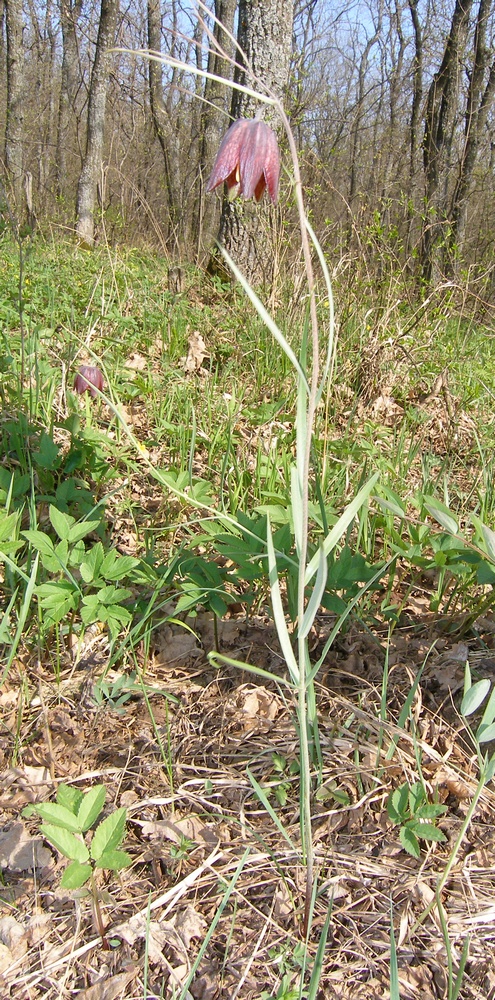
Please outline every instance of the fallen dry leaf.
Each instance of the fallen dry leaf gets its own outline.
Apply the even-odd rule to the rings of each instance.
[[[0,918],[0,974],[6,975],[10,967],[16,965],[12,972],[14,976],[17,974],[19,961],[23,959],[27,952],[28,946],[26,930],[14,917],[8,915]]]
[[[137,970],[133,969],[132,971],[113,976],[109,978],[103,978],[95,983],[90,987],[78,993],[78,996],[84,1000],[114,1000],[125,995],[123,992],[131,981],[136,977]]]
[[[184,909],[179,911],[175,918],[175,926],[177,931],[184,943],[186,949],[188,950],[192,939],[200,939],[203,937],[207,927],[206,921],[201,915],[193,906],[189,904]]]
[[[37,868],[45,868],[52,862],[52,854],[43,844],[41,837],[31,837],[23,823],[19,821],[12,824],[0,831],[0,866],[15,871],[28,871]]]
[[[183,366],[186,373],[194,373],[200,371],[204,360],[208,355],[205,342],[199,331],[194,331],[189,335],[188,342],[188,354],[183,362]]]
[[[174,820],[167,819],[155,821],[144,821],[141,826],[143,836],[148,837],[153,840],[168,840],[178,845],[186,838],[194,843],[216,845],[219,839],[212,828],[208,826],[195,814],[179,817],[174,813]]]

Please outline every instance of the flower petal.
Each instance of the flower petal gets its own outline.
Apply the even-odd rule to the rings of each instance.
[[[208,192],[212,191],[221,183],[228,180],[238,166],[240,161],[240,149],[243,136],[246,130],[252,123],[247,119],[238,119],[229,128],[221,143],[206,189]]]
[[[104,387],[104,383],[103,376],[99,368],[95,366],[82,365],[79,369],[74,381],[74,389],[78,394],[82,394],[88,391],[93,398],[97,396],[98,391],[103,391]]]
[[[267,185],[272,202],[276,203],[280,170],[280,161],[277,138],[274,132],[265,122],[255,120],[250,123],[250,129],[245,131],[242,140],[240,154],[241,193],[247,198],[254,197],[258,201]]]

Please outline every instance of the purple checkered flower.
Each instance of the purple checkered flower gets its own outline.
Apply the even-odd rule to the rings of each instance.
[[[227,184],[229,200],[233,200],[239,193],[248,199],[253,197],[258,203],[266,187],[273,204],[277,201],[280,172],[280,156],[276,134],[265,122],[256,119],[250,120],[241,118],[232,124],[222,140],[207,187],[207,191],[212,191],[223,182]]]

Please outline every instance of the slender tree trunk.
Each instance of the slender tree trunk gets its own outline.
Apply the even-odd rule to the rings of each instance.
[[[355,112],[351,132],[351,143],[348,202],[352,213],[358,192],[358,170],[360,158],[362,122],[365,109],[365,102],[368,73],[368,64],[371,51],[380,38],[382,18],[381,3],[378,12],[378,18],[374,33],[368,40],[360,59]],[[349,232],[349,243],[352,239],[353,221],[351,216]]]
[[[5,0],[6,12],[7,60],[7,109],[5,139],[5,161],[16,213],[20,213],[22,202],[24,163],[24,117],[25,119],[23,18],[22,0]]]
[[[86,148],[78,185],[76,211],[76,232],[81,241],[90,246],[94,244],[94,215],[98,178],[101,169],[106,111],[106,101],[110,55],[109,48],[114,44],[118,9],[118,0],[101,0],[101,7],[98,34],[92,71],[89,96]]]
[[[228,113],[232,101],[230,87],[214,80],[206,79],[203,94],[205,102],[201,116],[200,129],[199,178],[198,192],[193,223],[193,236],[200,256],[202,250],[209,252],[214,236],[218,232],[219,216],[217,199],[204,196],[206,181],[222,136],[229,122]],[[213,28],[214,41],[211,42],[207,67],[208,72],[228,80],[232,79],[232,66],[221,53],[220,48],[228,56],[233,57],[233,44],[226,31],[233,33],[237,0],[215,0],[215,15],[221,26],[216,21]]]
[[[409,0],[409,8],[413,27],[415,47],[413,65],[413,89],[409,135],[409,195],[407,209],[407,240],[408,258],[411,259],[412,251],[419,236],[417,222],[418,217],[417,204],[418,176],[420,172],[420,133],[421,111],[423,99],[423,32],[418,10],[418,0]]]
[[[174,255],[180,257],[182,224],[181,205],[181,168],[180,145],[172,120],[172,96],[175,85],[176,69],[174,71],[168,93],[168,102],[164,97],[162,63],[153,59],[149,59],[149,85],[150,101],[154,130],[161,147],[163,158],[165,182],[167,191],[169,216],[169,229],[167,239],[167,244]],[[147,7],[148,31],[148,41],[149,49],[156,53],[160,53],[162,49],[162,23],[161,0],[148,0]]]
[[[425,282],[437,281],[445,265],[445,252],[449,236],[448,201],[448,183],[452,173],[452,152],[456,115],[458,111],[461,73],[461,63],[465,50],[473,0],[456,0],[449,33],[440,67],[434,75],[428,91],[423,148],[426,205],[428,213],[422,239],[422,269]]]
[[[238,40],[256,77],[273,92],[281,97],[287,84],[292,42],[293,0],[240,0],[238,17],[239,21]],[[274,267],[274,248],[272,218],[272,211],[266,204],[266,199],[257,206],[251,202],[237,200],[230,202],[224,198],[221,218],[219,239],[251,283],[272,283]],[[233,120],[243,117],[252,117],[258,109],[256,100],[236,90],[233,93],[231,116]],[[236,69],[235,78],[237,82],[253,84],[248,72],[242,69]]]
[[[62,53],[61,80],[58,109],[56,156],[56,189],[58,197],[67,197],[70,190],[69,166],[70,160],[68,153],[71,135],[76,136],[73,129],[75,104],[77,91],[81,81],[79,66],[79,53],[76,29],[82,8],[82,0],[78,0],[74,3],[70,0],[60,0],[60,19],[62,34]]]
[[[452,244],[458,252],[465,240],[469,195],[471,190],[473,174],[489,113],[495,99],[495,54],[493,46],[489,47],[487,43],[487,21],[493,7],[493,0],[481,0],[477,17],[474,44],[474,61],[469,80],[465,116],[464,144],[458,176],[452,198]]]

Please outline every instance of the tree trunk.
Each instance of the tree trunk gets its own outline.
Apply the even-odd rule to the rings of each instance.
[[[22,0],[6,0],[7,72],[7,108],[5,138],[5,161],[12,192],[14,208],[17,214],[21,212],[23,185],[24,161],[24,53],[23,30],[23,13]]]
[[[442,272],[446,261],[446,248],[449,236],[448,201],[448,182],[452,172],[452,150],[454,138],[456,115],[458,111],[461,76],[461,63],[465,49],[473,0],[456,0],[449,33],[440,67],[434,75],[428,91],[423,151],[427,216],[422,239],[422,265],[423,277],[426,283],[435,282]]]
[[[239,0],[239,14],[238,41],[247,58],[256,78],[278,96],[282,96],[288,80],[292,40],[293,10],[293,0]],[[266,204],[266,199],[257,206],[253,203],[238,200],[231,202],[224,198],[220,227],[219,241],[227,250],[249,281],[254,284],[272,284],[274,268],[273,212]],[[231,116],[233,120],[243,117],[251,118],[258,109],[256,100],[235,89],[232,100]],[[248,70],[241,67],[234,72],[236,82],[254,85]]]
[[[171,98],[174,88],[176,69],[174,71],[168,93],[168,103],[164,99],[162,63],[153,59],[149,59],[149,83],[150,101],[154,130],[161,147],[163,158],[165,181],[168,199],[169,221],[167,244],[176,257],[181,257],[181,235],[182,227],[181,198],[181,161],[179,140],[171,120],[172,104]],[[159,54],[162,50],[162,23],[161,0],[148,0],[147,7],[148,31],[148,44],[151,51]]]
[[[418,230],[418,216],[417,205],[418,175],[420,175],[420,133],[421,109],[423,98],[423,32],[418,10],[418,0],[409,0],[409,7],[414,33],[413,88],[409,134],[409,195],[407,205],[407,247],[409,260],[411,260],[413,249],[419,236]]]
[[[97,41],[90,83],[86,148],[77,191],[76,220],[76,233],[83,243],[92,246],[94,242],[94,215],[98,178],[101,170],[106,110],[106,101],[110,55],[109,48],[114,44],[118,7],[118,0],[101,0],[101,7]]]
[[[79,66],[79,55],[76,28],[82,9],[82,0],[78,0],[74,3],[70,0],[60,0],[60,19],[62,35],[62,52],[61,81],[58,109],[56,159],[56,188],[57,196],[63,198],[68,196],[70,189],[68,148],[71,134],[71,128],[74,124],[76,94],[81,81]]]
[[[464,243],[466,232],[468,200],[472,184],[473,173],[489,113],[495,99],[495,63],[494,50],[487,45],[486,32],[487,21],[493,7],[493,0],[481,0],[478,12],[475,32],[473,69],[470,74],[468,91],[466,101],[464,143],[458,177],[452,197],[452,247],[457,253]]]
[[[231,104],[231,96],[228,86],[214,80],[206,79],[204,89],[204,103],[200,125],[199,179],[198,193],[193,222],[193,236],[200,257],[202,248],[208,254],[215,234],[218,232],[219,216],[217,199],[204,196],[206,182],[222,136],[228,124],[228,109]],[[237,0],[215,0],[215,15],[217,19],[213,28],[213,36],[219,47],[229,56],[233,56],[233,44],[224,29],[233,34]],[[232,68],[230,64],[215,47],[215,43],[211,42],[207,67],[208,72],[228,80],[232,79]]]

